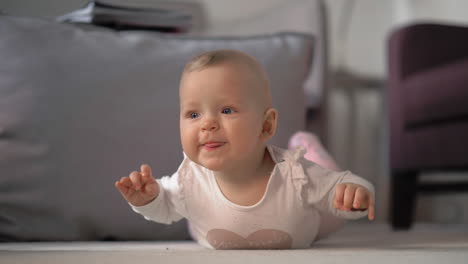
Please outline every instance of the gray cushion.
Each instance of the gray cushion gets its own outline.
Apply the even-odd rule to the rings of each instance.
[[[288,138],[296,131],[304,129],[305,113],[303,83],[309,76],[313,42],[310,36],[290,33],[242,38],[202,38],[167,35],[147,32],[131,32],[121,33],[95,28],[81,29],[75,26],[54,23],[46,20],[0,16],[0,140],[0,240],[25,240],[176,239],[188,238],[184,221],[170,227],[150,222],[133,212],[114,187],[114,182],[145,163],[152,165],[156,176],[174,173],[183,157],[180,143],[178,121],[178,81],[185,62],[195,54],[214,49],[226,48],[242,50],[256,57],[265,67],[271,78],[274,105],[279,109],[279,130],[272,143],[286,148]]]

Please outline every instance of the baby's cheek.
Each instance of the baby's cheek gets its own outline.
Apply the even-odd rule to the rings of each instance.
[[[181,131],[181,141],[182,147],[184,151],[187,155],[193,155],[194,150],[196,150],[196,148],[198,145],[198,140],[197,135],[185,129]]]

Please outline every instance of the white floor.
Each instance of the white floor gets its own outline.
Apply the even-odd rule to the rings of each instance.
[[[206,263],[328,263],[403,263],[419,264],[444,263],[468,263],[468,227],[457,225],[446,226],[417,224],[410,232],[393,232],[386,224],[349,224],[346,228],[329,238],[316,243],[312,248],[305,250],[288,250],[218,251],[203,248],[192,242],[79,242],[57,243],[6,243],[0,244],[0,264],[35,263],[41,264],[70,263]]]

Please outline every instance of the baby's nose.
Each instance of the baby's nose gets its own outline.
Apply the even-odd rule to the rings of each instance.
[[[203,123],[202,130],[205,131],[213,131],[218,129],[219,127],[219,123],[213,118],[211,118],[207,120]]]

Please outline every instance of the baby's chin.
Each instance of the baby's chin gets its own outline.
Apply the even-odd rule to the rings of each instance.
[[[200,165],[212,171],[218,172],[223,171],[224,167],[223,165],[218,163],[209,162],[207,163],[197,163]]]
[[[218,172],[226,169],[226,163],[220,160],[201,160],[197,159],[193,160],[192,158],[192,161],[201,166],[212,171]]]
[[[207,155],[200,153],[192,153],[193,155],[187,154],[187,157],[193,162],[203,167],[212,171],[218,172],[225,171],[230,169],[231,161],[225,157],[222,157],[225,155]]]

